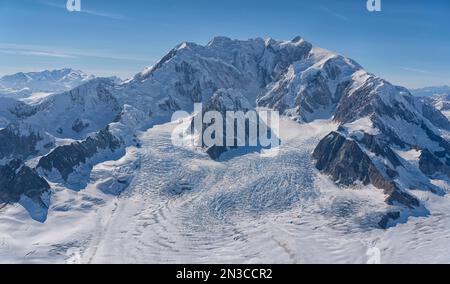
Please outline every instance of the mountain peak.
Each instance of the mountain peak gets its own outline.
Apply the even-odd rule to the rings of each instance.
[[[185,41],[178,45],[175,49],[178,50],[189,49],[194,48],[198,46],[199,45],[193,42],[189,42]]]
[[[296,36],[295,38],[291,40],[292,43],[296,43],[300,42],[304,40],[301,36]]]
[[[209,46],[214,46],[227,44],[233,41],[231,38],[224,36],[216,36],[206,45]]]

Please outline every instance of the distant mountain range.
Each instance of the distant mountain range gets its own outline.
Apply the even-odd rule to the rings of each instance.
[[[417,89],[412,89],[411,92],[413,95],[422,97],[426,97],[435,95],[439,95],[450,94],[450,86],[439,86],[435,87],[428,87]]]
[[[47,71],[25,73],[21,72],[11,75],[4,76],[0,78],[0,94],[8,94],[25,96],[34,93],[56,93],[70,90],[94,78],[92,75],[88,75],[82,71],[66,68],[66,69]]]

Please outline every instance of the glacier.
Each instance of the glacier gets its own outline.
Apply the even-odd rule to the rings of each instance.
[[[34,180],[26,192],[17,191],[14,186],[1,187],[0,224],[0,263],[181,263],[366,263],[369,259],[368,252],[375,248],[382,251],[382,263],[449,262],[450,255],[445,252],[450,240],[449,190],[450,168],[449,120],[445,115],[445,97],[418,98],[405,88],[394,85],[370,73],[351,59],[315,46],[300,37],[287,41],[268,39],[232,40],[226,37],[216,37],[205,45],[186,42],[175,47],[155,65],[124,81],[113,78],[98,78],[70,69],[37,73],[21,73],[0,79],[0,141],[9,145],[0,147],[0,185],[13,181]],[[276,155],[265,149],[256,152],[236,149],[211,153],[206,148],[172,144],[172,131],[181,125],[189,129],[193,116],[171,123],[171,115],[177,111],[194,112],[194,103],[204,103],[210,110],[276,110],[282,114],[279,137],[281,144]]]

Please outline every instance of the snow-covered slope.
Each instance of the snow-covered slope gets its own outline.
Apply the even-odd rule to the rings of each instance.
[[[441,111],[447,118],[450,118],[450,86],[442,86],[440,87],[430,87],[419,89],[415,89],[411,90],[412,94],[418,97],[418,100],[424,102],[431,104],[437,109]]]
[[[315,151],[314,156],[318,161],[317,165],[319,169],[331,175],[335,181],[345,185],[349,185],[359,182],[366,184],[372,184],[384,190],[387,195],[387,202],[392,205],[400,205],[413,210],[401,211],[395,211],[396,219],[400,220],[403,213],[425,215],[429,214],[411,194],[408,190],[428,190],[437,194],[443,194],[443,190],[433,185],[433,179],[443,175],[444,181],[448,178],[446,166],[429,170],[431,164],[449,158],[450,143],[441,135],[449,128],[448,120],[438,111],[431,106],[420,103],[404,88],[394,86],[387,82],[363,71],[358,71],[353,75],[354,79],[345,91],[333,114],[334,120],[342,124],[337,133],[327,136]],[[415,150],[422,154],[417,159],[407,160],[401,158],[401,153]]]
[[[428,96],[420,97],[417,99],[420,101],[431,105],[435,108],[442,112],[447,118],[450,118],[450,90],[446,91],[448,92],[440,93],[436,93]]]
[[[402,213],[426,215],[428,211],[408,191],[412,189],[429,190],[438,194],[443,192],[431,182],[435,175],[447,171],[443,165],[438,172],[431,172],[425,156],[416,162],[402,160],[396,152],[423,151],[432,153],[432,161],[446,158],[449,143],[441,137],[441,132],[449,129],[450,123],[441,113],[428,104],[423,104],[414,99],[407,89],[395,86],[384,80],[365,71],[359,64],[345,57],[313,46],[299,37],[289,41],[261,40],[238,41],[218,36],[205,46],[185,42],[174,49],[157,64],[123,85],[125,94],[134,93],[133,99],[150,93],[146,111],[154,116],[161,116],[179,109],[191,110],[194,102],[207,102],[217,90],[224,89],[242,94],[251,104],[274,109],[300,122],[309,122],[319,119],[333,119],[342,125],[335,137],[355,144],[347,150],[345,156],[334,157],[339,151],[332,153],[327,143],[315,153],[315,158],[322,161],[318,167],[342,184],[347,186],[359,182],[375,185],[387,194],[387,202],[395,207]],[[355,164],[353,168],[346,164],[357,155],[362,155],[373,166],[372,171],[366,172],[370,164]],[[346,182],[342,179],[343,175],[347,176]],[[399,211],[392,214],[399,217]]]
[[[38,123],[50,133],[56,137],[80,139],[92,132],[98,131],[113,121],[116,116],[120,113],[121,106],[113,94],[114,83],[111,79],[99,78],[90,81],[70,91],[50,96],[46,98],[37,104],[32,105],[33,110],[31,114],[18,115],[25,118],[23,119],[30,123]]]
[[[156,64],[127,81],[119,83],[110,79],[92,79],[68,91],[27,100],[0,97],[0,131],[7,133],[17,123],[28,125],[53,142],[49,149],[35,146],[37,138],[28,134],[30,151],[19,151],[2,162],[8,174],[24,163],[27,175],[32,175],[40,200],[23,193],[0,211],[0,227],[17,226],[17,231],[2,236],[9,245],[0,254],[16,262],[32,262],[42,260],[61,262],[178,262],[182,261],[237,262],[306,262],[310,261],[365,262],[365,251],[374,246],[396,250],[384,241],[397,231],[412,246],[418,242],[406,235],[411,230],[408,224],[431,224],[435,211],[445,212],[450,178],[450,145],[447,139],[450,122],[431,102],[414,98],[407,89],[394,85],[366,71],[358,63],[341,55],[316,47],[299,37],[289,41],[254,39],[244,41],[217,37],[204,46],[193,43],[181,43]],[[279,110],[282,115],[280,155],[268,156],[244,150],[221,160],[224,150],[208,156],[203,150],[171,144],[171,131],[181,122],[169,123],[172,114],[178,110],[192,112],[196,102],[204,102],[205,109],[218,111],[267,109]],[[18,201],[35,220],[46,223],[38,225],[24,217],[23,210],[13,204]],[[329,257],[315,256],[314,246]],[[328,236],[336,237],[336,245],[326,243]],[[24,161],[8,166],[19,154]],[[64,222],[68,218],[76,225],[69,228]],[[412,232],[420,240],[426,232]],[[3,180],[15,179],[15,175],[5,174]],[[68,233],[51,235],[65,227]],[[42,176],[51,189],[40,183]],[[437,223],[448,224],[446,216]],[[17,251],[19,256],[11,256],[11,250]],[[388,260],[397,260],[393,253]]]
[[[21,101],[11,98],[0,98],[0,114],[4,120],[10,123],[19,122],[25,122],[29,124],[38,126],[46,131],[55,137],[64,138],[81,139],[86,137],[89,133],[98,131],[104,128],[115,119],[121,110],[121,106],[114,93],[115,84],[114,80],[107,78],[97,78],[89,81],[69,91],[61,93],[50,95],[36,101]]]
[[[230,89],[238,91],[247,98],[252,105],[256,105],[256,98],[266,85],[279,77],[281,73],[288,64],[301,59],[308,54],[311,45],[299,38],[292,42],[279,42],[272,40],[255,39],[246,41],[240,41],[222,37],[217,37],[205,46],[198,45],[193,43],[183,43],[172,50],[156,65],[135,76],[132,80],[124,83],[122,93],[126,94],[125,101],[131,105],[136,105],[142,108],[148,113],[155,117],[162,117],[178,109],[193,110],[193,102],[206,102],[218,89]],[[139,105],[138,101],[146,103]]]
[[[316,171],[310,153],[321,138],[329,132],[337,129],[338,125],[329,121],[317,121],[310,124],[299,124],[283,118],[280,137],[285,143],[281,145],[281,154],[274,158],[266,158],[256,153],[224,162],[214,162],[205,154],[174,146],[171,141],[171,132],[176,124],[161,125],[139,134],[141,148],[129,147],[126,156],[120,160],[102,163],[94,167],[91,182],[83,191],[75,192],[53,184],[53,197],[47,221],[42,225],[29,219],[18,206],[9,206],[0,210],[0,262],[31,263],[303,263],[366,263],[371,257],[366,253],[373,248],[381,250],[381,263],[425,263],[450,262],[448,248],[450,236],[450,201],[448,196],[439,197],[429,192],[419,192],[418,197],[433,214],[426,218],[418,217],[410,218],[409,222],[386,230],[379,229],[377,223],[389,207],[374,187],[362,186],[346,190],[338,187]],[[134,177],[126,190],[118,197],[108,193],[122,183],[130,183],[130,176]]]

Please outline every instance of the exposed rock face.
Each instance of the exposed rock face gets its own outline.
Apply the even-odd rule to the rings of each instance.
[[[308,42],[307,42],[300,37],[295,37],[292,41],[283,43],[270,39],[265,41],[265,48],[258,67],[258,72],[262,85],[265,86],[281,78],[283,75],[293,63],[306,59],[312,50],[313,46]]]
[[[217,36],[205,46],[189,43],[180,44],[155,65],[120,85],[109,79],[94,79],[63,93],[52,95],[32,105],[0,96],[0,129],[12,123],[24,122],[38,126],[55,137],[76,139],[82,141],[59,147],[39,160],[37,169],[47,174],[55,171],[66,181],[83,165],[95,164],[101,152],[113,153],[126,145],[139,145],[135,132],[145,125],[146,129],[154,125],[168,122],[173,112],[179,110],[192,111],[194,103],[201,102],[205,105],[204,112],[214,110],[225,116],[226,111],[247,111],[259,106],[274,109],[302,123],[310,122],[319,119],[332,119],[340,125],[339,130],[330,134],[321,141],[314,152],[317,168],[341,185],[350,186],[356,183],[371,184],[387,193],[387,204],[396,205],[396,210],[403,214],[402,210],[422,206],[408,189],[430,190],[438,193],[431,179],[441,174],[450,176],[450,144],[442,133],[450,129],[450,122],[436,108],[437,104],[430,101],[416,99],[404,88],[396,86],[367,72],[353,60],[316,47],[299,37],[289,41],[254,39],[242,41]],[[8,127],[0,131],[0,160],[8,155],[25,159],[35,154],[43,136],[35,132],[25,135],[18,135]],[[214,160],[233,147],[203,147]],[[400,154],[410,151],[421,153],[420,160],[409,160]],[[398,216],[394,213],[381,223],[385,225]],[[29,74],[17,74],[17,81],[24,81]],[[77,75],[69,71],[67,80]],[[211,124],[202,124],[203,131]]]
[[[255,111],[249,112],[253,108],[246,98],[239,93],[231,89],[226,90],[220,89],[213,96],[205,105],[202,113],[203,117],[209,112],[214,111],[219,113],[223,119],[223,123],[222,127],[223,131],[222,135],[223,139],[222,145],[225,146],[216,145],[209,147],[203,143],[203,147],[206,148],[206,152],[213,160],[219,160],[221,155],[240,146],[241,147],[246,147],[246,151],[257,151],[263,148],[259,142],[258,135],[256,143],[258,145],[250,145],[250,128],[259,132],[259,124],[263,123]],[[243,116],[241,121],[236,116],[232,126],[227,126],[227,113],[234,114],[240,113]],[[227,139],[227,134],[230,135],[229,131],[233,131],[233,145],[229,145]],[[201,134],[205,133],[205,130],[214,123],[207,124],[203,123],[202,125]],[[267,132],[265,137],[270,137],[275,134],[272,133],[271,129],[266,126]],[[240,127],[245,127],[243,135],[239,136],[237,131],[242,131]],[[192,123],[192,130],[197,131],[194,127]]]
[[[247,99],[237,92],[230,89],[226,90],[221,89],[216,92],[209,101],[207,101],[203,109],[202,118],[208,112],[213,111],[217,111],[224,118],[223,125],[223,141],[223,145],[225,145],[226,141],[226,122],[225,120],[227,111],[240,111],[244,113],[248,112],[251,108],[251,106]],[[215,145],[208,148],[204,143],[202,147],[207,148],[206,152],[212,159],[217,160],[219,159],[221,155],[235,147],[228,145],[228,146],[219,146]],[[202,123],[202,129],[200,129],[199,135],[202,135],[208,127],[214,123],[206,124]],[[199,131],[196,129],[194,129],[194,124],[192,124],[192,131]],[[248,126],[247,119],[245,125]],[[248,137],[248,131],[245,136]],[[233,130],[236,131],[236,126]]]
[[[201,102],[206,103],[218,89],[232,89],[245,96],[253,107],[256,103],[256,97],[270,84],[282,78],[293,63],[305,60],[315,61],[311,55],[312,45],[299,37],[291,41],[277,41],[270,39],[266,40],[259,38],[246,41],[234,40],[224,37],[217,37],[205,46],[198,45],[194,43],[182,43],[171,51],[159,62],[154,67],[147,69],[122,86],[120,92],[130,94],[124,102],[139,108],[147,113],[152,113],[155,117],[165,117],[172,112],[179,109],[190,111],[194,102]]]
[[[90,124],[88,122],[84,122],[80,119],[76,119],[72,126],[72,130],[78,133],[79,133],[88,127],[89,127]]]
[[[33,128],[31,125],[15,123],[9,125],[5,128],[0,130],[0,160],[7,158],[25,159],[39,153],[38,145],[45,149],[49,150],[53,145],[53,140],[46,134]]]
[[[390,224],[401,217],[401,212],[396,211],[394,212],[390,212],[386,214],[378,224],[381,228],[386,229],[390,228]]]
[[[435,107],[427,101],[421,102],[419,100],[418,104],[419,104],[418,108],[422,107],[422,112],[423,116],[429,120],[433,125],[439,128],[447,130],[450,130],[450,121]],[[449,110],[450,108],[446,108],[442,110]]]
[[[327,118],[331,117],[331,113],[344,95],[347,88],[351,82],[351,75],[362,68],[358,64],[341,56],[329,53],[327,54],[322,54],[318,51],[310,50],[305,59],[300,62],[291,62],[292,65],[286,70],[279,80],[267,86],[264,94],[258,98],[258,105],[273,108],[280,111],[283,114],[293,116],[302,121],[309,122],[318,118]]]
[[[213,111],[219,111],[222,115],[226,115],[226,111],[231,111],[235,112],[239,111],[246,112],[253,109],[251,104],[243,95],[236,91],[232,89],[221,89],[214,93],[212,98],[207,101],[204,107],[204,112]]]
[[[425,93],[427,97],[418,97],[417,100],[423,102],[432,106],[441,112],[448,118],[450,118],[450,88],[448,87],[444,87],[441,91],[439,88],[435,90],[432,88],[427,92]]]
[[[348,186],[360,182],[366,185],[371,184],[383,190],[388,197],[386,201],[391,205],[401,205],[405,208],[412,209],[422,206],[419,201],[407,191],[410,189],[428,190],[442,195],[442,190],[434,186],[430,179],[435,174],[439,172],[447,174],[448,170],[446,163],[450,156],[450,145],[441,135],[441,130],[448,130],[450,123],[445,116],[428,103],[417,100],[404,88],[393,85],[371,74],[358,70],[352,76],[352,81],[344,91],[341,98],[332,114],[335,121],[341,125],[338,132],[333,132],[321,141],[314,152],[314,157],[317,161],[317,168],[328,175],[339,184]],[[395,151],[422,151],[422,159],[415,161],[408,161],[398,156]]]
[[[349,185],[360,182],[382,188],[388,195],[387,202],[409,208],[420,206],[419,202],[407,192],[410,188],[438,192],[426,172],[413,161],[408,161],[396,154],[396,151],[421,151],[428,149],[442,161],[450,157],[450,146],[439,131],[450,129],[450,122],[432,104],[419,101],[413,97],[407,89],[392,84],[366,71],[357,63],[340,55],[317,48],[300,38],[289,41],[260,40],[237,41],[219,36],[205,46],[185,42],[174,49],[155,66],[136,76],[124,89],[138,96],[151,93],[151,98],[144,98],[147,106],[158,106],[149,112],[154,115],[162,110],[168,112],[178,109],[191,110],[193,102],[203,102],[213,110],[235,109],[237,100],[231,98],[230,104],[224,107],[223,102],[229,99],[228,95],[220,94],[220,90],[241,95],[248,100],[252,110],[255,102],[257,106],[272,108],[300,122],[308,122],[318,119],[332,119],[341,125],[340,129],[326,138],[316,149],[315,157],[318,161],[318,168],[343,185]],[[217,159],[229,149],[225,147],[212,147],[206,151],[212,158]],[[442,147],[445,152],[437,154]],[[335,148],[330,148],[330,142]]]
[[[388,196],[387,203],[393,205],[397,203],[401,204],[410,208],[416,207],[420,205],[419,201],[407,193],[401,190],[393,180],[396,177],[397,173],[386,165],[375,165],[371,158],[360,146],[355,140],[347,139],[343,135],[336,132],[332,132],[320,142],[313,154],[313,158],[317,160],[317,168],[321,171],[329,175],[335,181],[342,185],[350,186],[360,182],[365,185],[372,184],[376,187],[382,189]],[[372,146],[374,150],[380,154],[384,152],[368,134],[366,140],[372,140],[368,146]],[[392,152],[390,158],[396,163],[400,163]]]
[[[380,184],[384,179],[379,171],[368,157],[354,140],[347,139],[342,135],[336,132],[332,132],[319,143],[313,154],[313,158],[317,159],[317,168],[331,175],[332,179],[346,186],[352,185],[358,181],[360,181],[366,185],[372,183]]]
[[[447,156],[443,156],[447,153],[443,152],[434,154],[427,149],[424,149],[420,157],[419,165],[422,172],[431,177],[440,174],[447,175],[445,176],[450,177],[450,160]]]
[[[38,174],[35,170],[26,166],[19,160],[13,160],[8,164],[0,167],[0,203],[13,203],[18,202],[21,196],[24,195],[39,204],[43,204],[41,198],[42,194],[48,192],[50,188],[49,184],[42,178]]]
[[[107,130],[103,130],[81,142],[77,142],[67,145],[58,147],[49,154],[41,158],[37,166],[38,169],[42,169],[47,172],[54,170],[58,171],[63,179],[67,181],[69,175],[73,173],[76,167],[87,163],[88,159],[94,157],[99,151],[106,150],[113,152],[121,147],[121,142]]]
[[[239,93],[230,89],[226,90],[221,89],[216,92],[211,99],[207,101],[203,109],[203,116],[209,112],[214,111],[219,113],[223,119],[223,142],[224,146],[226,142],[226,134],[227,127],[226,122],[227,112],[240,112],[245,114],[252,109],[251,105],[246,98]],[[245,138],[248,138],[248,119],[245,119],[245,123],[246,129]],[[212,125],[212,123],[208,124],[203,124],[202,134],[206,128]],[[235,134],[236,134],[237,128],[235,124],[234,127]]]

